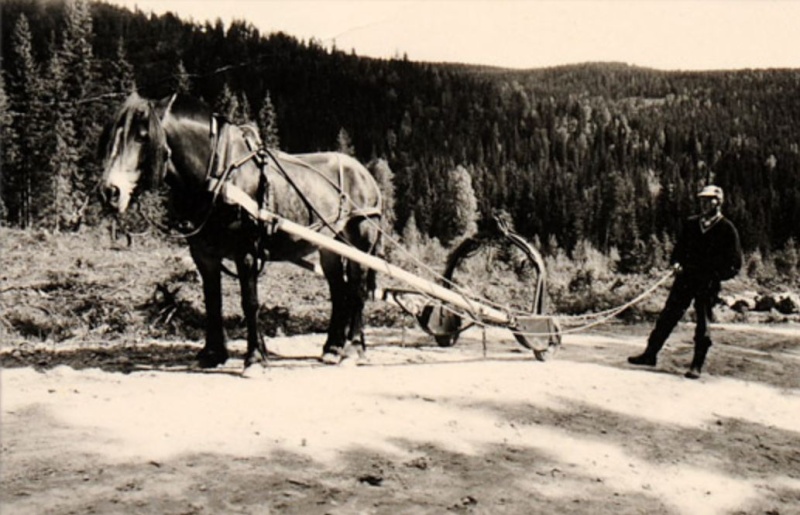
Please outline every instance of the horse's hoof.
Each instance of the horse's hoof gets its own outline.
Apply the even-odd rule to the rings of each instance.
[[[260,365],[260,368],[267,368],[268,362],[265,356],[258,355],[250,357],[246,357],[244,361],[244,369],[246,370],[250,368],[254,365]]]
[[[345,345],[343,363],[350,365],[358,366],[366,363],[366,355],[365,350],[362,344],[355,342],[351,342]]]
[[[262,366],[245,366],[242,370],[240,375],[244,378],[251,378],[262,377],[267,371],[267,367],[265,363],[262,363]]]
[[[344,347],[332,347],[328,349],[324,349],[321,361],[326,364],[333,365],[342,365],[346,366],[363,364],[365,360],[365,354],[361,344],[353,344],[348,342]]]
[[[320,359],[323,364],[330,365],[337,365],[341,363],[343,356],[338,352],[331,351],[327,351],[323,353]]]
[[[212,352],[203,350],[199,352],[196,358],[198,367],[204,369],[216,368],[217,366],[222,365],[228,360],[228,352]]]

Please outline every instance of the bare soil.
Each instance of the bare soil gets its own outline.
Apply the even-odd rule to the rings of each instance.
[[[190,366],[203,338],[198,286],[183,248],[137,241],[131,249],[115,249],[97,235],[69,238],[3,231],[0,306],[1,421],[0,510],[3,514],[134,513],[181,514],[204,513],[681,513],[800,514],[800,326],[795,322],[763,324],[717,324],[706,373],[697,382],[682,377],[691,357],[691,323],[681,324],[653,369],[629,367],[624,358],[641,350],[650,324],[612,324],[565,336],[562,348],[552,361],[538,362],[503,329],[469,330],[454,348],[440,348],[389,305],[378,301],[370,305],[367,360],[333,367],[318,363],[327,313],[323,283],[312,275],[271,264],[264,279],[262,319],[272,357],[269,366],[242,373],[242,331],[233,281],[227,281],[228,330],[234,357],[222,368],[204,372]]]

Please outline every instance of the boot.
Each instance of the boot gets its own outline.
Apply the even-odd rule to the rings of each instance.
[[[685,373],[684,377],[691,379],[699,379],[701,376],[701,368],[693,366],[691,366],[689,370]]]
[[[688,371],[686,372],[685,377],[691,379],[699,379],[701,376],[702,370],[710,345],[696,345],[692,362]]]
[[[646,351],[640,355],[628,357],[628,362],[634,365],[651,366],[655,366],[657,363],[657,359],[656,355]]]
[[[663,342],[659,342],[652,334],[648,339],[647,345],[645,351],[640,355],[628,357],[628,363],[635,365],[646,366],[656,366],[657,362],[657,355],[663,346]]]

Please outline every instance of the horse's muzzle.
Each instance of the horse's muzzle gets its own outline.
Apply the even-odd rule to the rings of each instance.
[[[112,208],[116,210],[119,209],[120,205],[121,192],[120,188],[114,185],[105,185],[100,189],[100,193],[101,201],[106,207]]]

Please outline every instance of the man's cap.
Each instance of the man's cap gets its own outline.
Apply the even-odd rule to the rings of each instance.
[[[708,197],[717,198],[721,204],[724,200],[724,194],[722,188],[714,185],[705,186],[699,193],[697,197]]]

